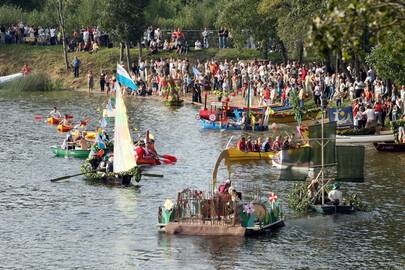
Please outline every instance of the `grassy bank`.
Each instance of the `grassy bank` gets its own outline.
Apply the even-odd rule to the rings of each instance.
[[[110,70],[114,69],[116,64],[119,59],[119,48],[102,49],[98,52],[92,54],[85,52],[68,53],[69,61],[72,61],[74,56],[78,56],[82,63],[81,70],[81,78],[77,80],[73,80],[72,74],[65,71],[63,61],[62,46],[43,46],[21,45],[0,45],[0,76],[2,76],[19,72],[24,64],[28,64],[32,67],[33,71],[46,73],[50,75],[53,80],[61,81],[65,88],[76,88],[85,86],[86,82],[85,75],[90,68],[96,74],[102,69]],[[236,49],[209,49],[198,51],[191,51],[186,55],[179,56],[174,52],[161,52],[151,56],[148,51],[143,50],[143,56],[147,59],[168,58],[172,57],[177,58],[186,58],[192,61],[201,60],[205,60],[213,58],[220,60],[226,59],[230,60],[243,59],[256,59],[260,58],[260,52],[255,50],[247,49],[240,50]],[[277,62],[281,61],[281,57],[277,52],[269,55],[270,60]],[[138,55],[138,49],[131,49],[131,53],[132,59],[137,59]]]

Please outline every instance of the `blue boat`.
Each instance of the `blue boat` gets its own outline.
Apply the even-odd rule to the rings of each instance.
[[[268,126],[264,126],[257,124],[255,125],[253,130],[251,125],[243,125],[245,126],[235,123],[224,122],[216,121],[211,121],[203,119],[200,119],[200,121],[202,128],[206,129],[223,130],[234,130],[232,131],[241,130],[245,130],[250,131],[248,130],[259,131],[266,131],[268,130]]]

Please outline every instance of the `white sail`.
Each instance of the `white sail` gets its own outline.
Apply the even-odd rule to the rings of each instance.
[[[122,95],[120,87],[118,83],[116,83],[116,97],[115,118],[114,141],[114,165],[113,169],[115,173],[123,172],[131,169],[137,165],[134,155],[134,148],[128,125],[128,118],[124,101]]]

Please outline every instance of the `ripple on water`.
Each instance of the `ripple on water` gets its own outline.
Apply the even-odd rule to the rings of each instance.
[[[404,183],[403,170],[405,163],[405,156],[378,153],[371,147],[367,147],[366,182],[358,184],[344,184],[343,189],[351,187],[370,205],[373,211],[349,216],[327,217],[310,215],[306,216],[295,215],[284,205],[287,218],[285,227],[269,236],[252,238],[166,236],[155,232],[157,209],[167,198],[174,199],[178,191],[185,187],[207,188],[216,157],[233,133],[223,132],[201,131],[195,119],[197,108],[189,105],[173,110],[160,105],[159,101],[144,99],[131,100],[127,102],[131,127],[143,132],[149,127],[157,140],[157,148],[162,153],[172,154],[178,157],[178,163],[174,166],[164,166],[152,168],[148,171],[165,174],[164,179],[144,178],[140,188],[111,188],[86,182],[80,177],[57,183],[49,183],[50,178],[71,174],[79,171],[80,161],[74,159],[54,158],[48,146],[59,144],[65,135],[55,133],[55,127],[34,121],[34,115],[46,115],[55,104],[63,112],[72,113],[77,121],[88,116],[93,119],[89,128],[94,128],[97,124],[95,111],[106,99],[102,96],[63,92],[57,93],[0,94],[0,128],[3,132],[0,147],[0,237],[1,267],[8,269],[187,269],[292,269],[296,268],[325,269],[363,269],[395,267],[399,269],[404,263]],[[267,162],[259,163],[233,164],[233,180],[236,185],[252,189],[257,185],[262,187],[264,195],[271,191],[276,192],[281,200],[286,204],[286,194],[294,183],[277,181],[277,172],[269,168]],[[225,171],[221,170],[220,175],[225,177]]]

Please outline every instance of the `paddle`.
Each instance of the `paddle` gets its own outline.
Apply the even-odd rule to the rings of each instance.
[[[166,154],[164,155],[159,155],[159,157],[170,161],[174,163],[175,161],[176,163],[177,159],[176,157],[171,155]]]
[[[82,173],[71,175],[55,178],[50,180],[51,182],[55,182],[67,179],[73,177],[82,175],[87,173],[86,171],[86,173]],[[151,177],[156,177],[163,178],[164,176],[159,174],[155,174],[145,173],[146,174],[141,174],[142,176]],[[88,173],[92,173],[103,171],[105,170],[95,170]]]

